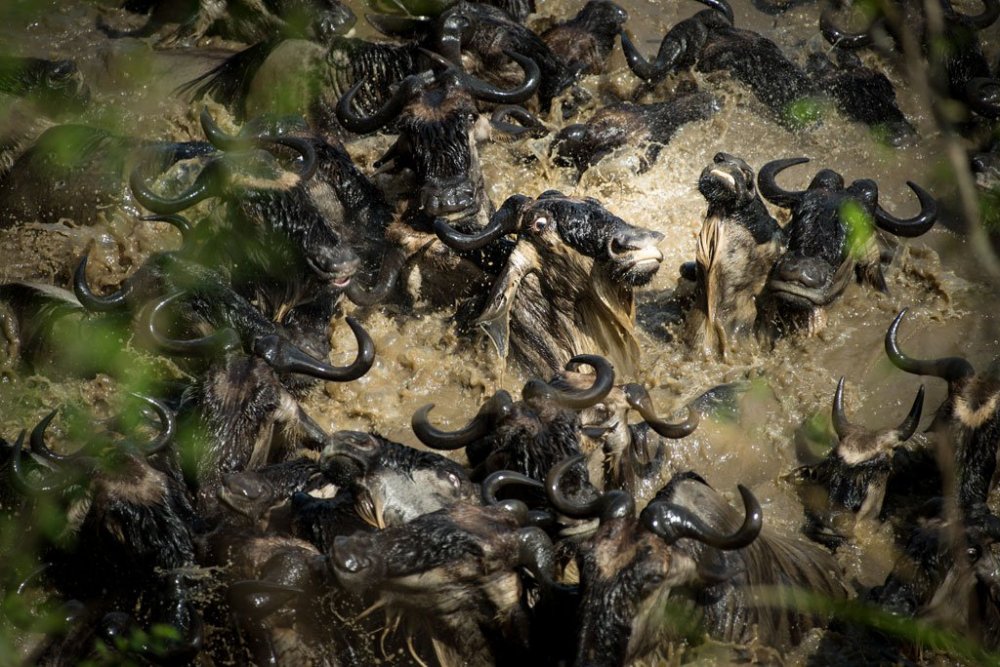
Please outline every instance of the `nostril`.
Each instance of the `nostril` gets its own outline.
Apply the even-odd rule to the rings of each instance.
[[[779,274],[781,279],[788,282],[796,282],[806,287],[813,288],[821,287],[825,283],[825,279],[828,273],[824,266],[817,262],[799,261],[790,261],[781,265]]]
[[[337,536],[334,541],[333,558],[335,564],[337,568],[350,573],[357,573],[370,567],[371,563],[370,559],[365,556],[351,538],[346,536]]]

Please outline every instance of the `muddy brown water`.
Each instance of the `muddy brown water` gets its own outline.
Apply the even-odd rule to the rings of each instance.
[[[714,118],[683,127],[646,173],[636,173],[641,147],[623,148],[575,181],[573,172],[555,167],[548,158],[548,139],[487,143],[480,148],[489,195],[497,205],[514,192],[536,195],[550,188],[599,198],[610,210],[633,224],[664,232],[664,262],[654,281],[638,293],[641,373],[617,379],[644,383],[664,413],[714,385],[741,379],[754,380],[737,425],[705,422],[695,434],[674,444],[673,469],[694,469],[732,497],[737,483],[748,485],[763,503],[766,521],[781,531],[795,532],[803,521],[800,503],[780,477],[807,459],[809,447],[795,437],[806,421],[818,415],[826,421],[838,377],[847,377],[846,407],[852,420],[879,429],[901,421],[922,380],[894,369],[885,357],[881,339],[898,309],[911,308],[900,334],[904,349],[919,357],[962,355],[979,368],[997,356],[1000,335],[994,307],[996,292],[977,265],[967,239],[938,226],[925,237],[903,242],[887,275],[889,295],[853,284],[828,313],[826,329],[815,336],[796,335],[778,341],[773,348],[747,344],[724,362],[689,352],[679,340],[679,328],[664,325],[662,314],[678,282],[677,266],[692,258],[706,205],[696,188],[697,177],[718,150],[741,156],[755,168],[775,158],[805,155],[813,162],[790,170],[781,180],[791,188],[803,187],[822,166],[839,170],[846,179],[877,178],[884,208],[905,216],[917,209],[906,180],[935,185],[935,194],[953,198],[952,189],[939,178],[945,150],[925,105],[905,86],[903,74],[875,56],[864,58],[883,67],[896,84],[902,108],[922,134],[919,143],[896,151],[881,147],[864,127],[830,113],[819,127],[793,133],[775,122],[749,91],[717,74],[693,74],[698,84],[719,94],[725,106]],[[462,425],[488,396],[501,387],[516,393],[529,376],[516,369],[504,369],[489,344],[458,339],[443,312],[394,313],[375,308],[359,313],[376,343],[375,368],[359,381],[317,389],[304,405],[327,429],[375,430],[407,444],[418,444],[409,427],[410,415],[423,404],[435,402],[434,420],[443,427]],[[98,102],[82,121],[149,138],[200,138],[196,121],[201,104],[189,104],[169,91],[210,67],[237,45],[211,40],[191,50],[156,50],[139,40],[109,40],[94,29],[95,16],[109,6],[57,1],[0,24],[0,44],[18,54],[75,58]],[[96,284],[115,285],[153,251],[175,247],[177,236],[165,226],[136,223],[129,210],[108,212],[103,223],[83,228],[69,220],[57,225],[25,224],[0,233],[0,281],[30,279],[65,286],[80,254],[90,248]],[[115,386],[107,377],[85,382],[7,375],[0,382],[0,412],[4,436],[10,437],[62,403],[83,400],[106,412]],[[733,1],[737,24],[764,32],[802,63],[808,50],[827,48],[815,29],[819,5],[811,3],[773,18],[760,13],[747,2]],[[654,54],[664,30],[701,8],[697,3],[623,0],[644,53]],[[843,549],[840,557],[849,577],[868,587],[882,582],[894,558],[883,529],[861,537],[862,548]],[[584,81],[598,101],[630,96],[638,84],[616,49],[606,74]],[[347,147],[366,173],[388,140],[375,137]],[[340,320],[333,325],[334,364],[353,357],[347,326]],[[944,395],[944,381],[924,378],[928,393],[922,426]],[[541,2],[541,18],[570,14],[583,2]],[[999,31],[995,26],[981,36],[995,63]],[[670,82],[643,98],[649,100],[665,94]],[[824,451],[821,443],[811,443],[813,456]]]

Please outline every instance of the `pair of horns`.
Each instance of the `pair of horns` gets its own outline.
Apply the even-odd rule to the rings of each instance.
[[[358,321],[348,316],[346,320],[355,338],[358,350],[354,361],[343,367],[333,366],[314,357],[276,333],[256,337],[252,342],[250,351],[278,372],[303,374],[326,381],[343,382],[355,380],[366,374],[374,362],[375,351],[372,339]],[[159,331],[157,321],[161,311],[186,293],[178,292],[159,299],[148,311],[145,328],[156,345],[166,352],[186,356],[213,357],[242,347],[240,336],[234,329],[227,327],[197,339],[181,340],[171,338]]]
[[[444,431],[431,425],[429,421],[429,414],[435,404],[424,405],[413,416],[411,422],[412,429],[420,441],[429,447],[440,450],[456,450],[467,446],[486,436],[514,410],[514,402],[508,391],[500,390],[481,407],[477,414],[467,425],[456,431]],[[567,371],[579,364],[587,364],[596,370],[595,380],[590,387],[580,390],[561,389],[537,379],[528,382],[522,390],[522,399],[544,398],[553,400],[568,408],[579,410],[595,405],[604,399],[613,387],[614,379],[614,368],[605,358],[595,355],[577,355],[567,363]]]
[[[838,383],[833,402],[832,413],[832,420],[835,431],[839,438],[844,438],[856,428],[847,419],[843,403],[843,398],[845,378],[841,377]],[[911,438],[916,431],[921,417],[924,395],[924,387],[921,386],[909,412],[902,422],[895,430],[898,440],[902,442]]]
[[[938,209],[936,200],[922,188],[909,180],[907,184],[917,197],[921,207],[920,212],[914,217],[907,219],[896,218],[884,210],[877,202],[877,187],[872,180],[864,184],[874,191],[875,206],[874,215],[875,224],[885,231],[901,237],[917,237],[929,231],[937,219]],[[809,162],[809,158],[797,157],[771,161],[761,168],[758,175],[758,191],[769,201],[779,206],[791,208],[797,205],[808,191],[787,191],[776,184],[776,177],[780,172],[792,166]],[[818,174],[810,188],[835,186],[839,183],[842,188],[843,178],[830,170],[823,170]]]
[[[707,525],[695,514],[686,508],[663,500],[654,500],[641,513],[640,522],[649,530],[671,544],[682,538],[693,539],[718,549],[731,550],[746,547],[756,539],[762,528],[762,508],[752,492],[743,485],[738,485],[744,508],[745,517],[741,526],[731,534],[722,533]],[[584,461],[584,455],[577,455],[566,459],[552,468],[547,476],[546,487],[551,504],[560,512],[571,517],[581,519],[599,517],[603,520],[632,517],[635,513],[635,500],[624,491],[617,490],[609,491],[597,498],[585,503],[578,503],[570,500],[561,492],[561,479],[570,468]]]
[[[447,75],[452,77],[473,96],[486,102],[501,104],[519,104],[530,98],[539,86],[541,75],[537,63],[529,57],[510,51],[504,51],[505,55],[516,62],[524,72],[523,82],[512,90],[502,90],[464,72],[455,64],[434,53],[424,50],[424,54],[447,69],[440,76],[429,70],[408,76],[397,85],[396,89],[380,108],[370,115],[359,114],[353,110],[354,97],[365,83],[365,79],[358,81],[339,99],[335,111],[340,124],[352,133],[363,134],[373,132],[395,119],[412,99],[441,76]]]
[[[228,182],[228,166],[223,155],[209,162],[188,189],[172,200],[156,194],[148,186],[139,166],[130,175],[130,186],[134,197],[145,208],[159,215],[169,215],[178,213],[208,198],[222,195]],[[275,136],[264,136],[247,138],[228,135],[217,125],[206,108],[201,112],[200,119],[204,135],[217,149],[224,151],[237,151],[252,148],[267,148],[274,145],[280,145],[292,149],[301,155],[303,163],[298,172],[300,179],[305,182],[314,174],[318,164],[315,149],[310,141],[297,137]]]

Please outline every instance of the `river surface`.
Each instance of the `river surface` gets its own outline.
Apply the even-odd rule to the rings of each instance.
[[[878,180],[882,207],[904,218],[918,209],[906,180],[918,181],[955,207],[954,187],[948,183],[944,144],[925,105],[904,83],[904,74],[877,56],[865,54],[866,61],[882,67],[897,86],[901,108],[921,133],[915,145],[895,150],[880,146],[865,127],[830,112],[818,127],[793,132],[776,123],[751,93],[722,74],[687,74],[723,100],[723,108],[714,118],[682,127],[650,170],[637,174],[641,146],[620,150],[576,180],[574,171],[554,166],[548,156],[549,139],[486,143],[480,148],[489,195],[496,205],[515,192],[534,196],[553,187],[567,194],[593,196],[626,221],[664,233],[664,263],[652,283],[638,292],[638,334],[643,357],[639,374],[617,380],[643,382],[664,414],[717,384],[752,379],[737,424],[707,421],[691,436],[673,444],[672,469],[693,469],[733,498],[737,482],[749,486],[763,503],[765,520],[779,531],[795,532],[802,524],[801,504],[781,476],[825,451],[831,437],[803,438],[803,425],[814,419],[826,429],[834,389],[841,375],[847,379],[846,404],[850,420],[877,429],[900,423],[923,380],[927,391],[922,428],[945,394],[944,381],[903,374],[887,361],[882,342],[887,326],[902,307],[911,309],[900,331],[903,348],[918,357],[965,356],[979,369],[999,353],[996,292],[977,263],[968,240],[940,225],[922,238],[902,241],[887,275],[888,295],[854,283],[829,311],[825,328],[815,336],[793,335],[767,346],[747,344],[723,361],[690,352],[680,341],[681,328],[667,317],[681,262],[691,260],[707,204],[696,188],[698,176],[719,150],[739,156],[756,169],[773,159],[803,155],[812,161],[782,176],[784,186],[801,190],[820,167],[836,169],[848,180],[866,177]],[[437,425],[461,426],[500,387],[517,394],[529,376],[501,366],[491,345],[458,338],[445,312],[396,313],[377,308],[356,312],[376,342],[375,368],[357,382],[319,387],[304,405],[326,429],[374,430],[409,445],[418,445],[408,423],[419,406],[432,402]],[[108,6],[63,2],[33,12],[27,25],[7,21],[0,25],[0,42],[18,54],[75,58],[98,103],[82,120],[146,138],[201,138],[196,119],[201,107],[170,93],[178,85],[207,70],[236,46],[214,39],[193,50],[154,50],[138,39],[109,40],[93,28],[96,15]],[[136,223],[128,211],[113,210],[96,226],[26,224],[0,233],[0,280],[36,280],[67,286],[78,257],[88,248],[99,267],[97,285],[114,286],[152,251],[174,248],[179,238],[166,226]],[[0,413],[7,438],[66,401],[107,402],[114,384],[105,376],[89,381],[6,376],[0,384]],[[827,48],[817,30],[818,5],[812,2],[775,17],[760,13],[748,2],[733,0],[737,24],[764,32],[801,64],[810,50]],[[702,8],[694,2],[621,0],[631,17],[629,25],[645,54],[654,54],[663,31]],[[851,579],[866,587],[881,583],[894,559],[886,530],[875,529],[858,541],[866,546],[841,550],[839,556]],[[631,96],[638,85],[617,48],[605,74],[584,81],[598,102]],[[347,146],[367,174],[388,140],[378,137]],[[344,363],[355,353],[346,325],[340,320],[333,325],[334,363]],[[561,0],[541,3],[540,19],[572,13],[582,3]],[[986,51],[996,60],[998,30],[996,26],[982,34]],[[673,81],[651,91],[642,100],[663,97]]]

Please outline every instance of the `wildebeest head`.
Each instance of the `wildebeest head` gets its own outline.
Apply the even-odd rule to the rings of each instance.
[[[497,470],[509,470],[540,480],[557,461],[580,451],[581,437],[579,411],[598,404],[613,388],[614,368],[604,359],[594,355],[581,355],[572,359],[569,366],[584,362],[598,370],[586,388],[559,388],[538,380],[529,381],[522,390],[522,401],[515,402],[505,390],[500,390],[483,405],[476,416],[463,428],[450,433],[430,425],[429,414],[434,404],[423,407],[413,416],[412,425],[415,434],[426,446],[442,450],[465,448],[477,480]]]
[[[393,120],[400,136],[378,164],[383,165],[392,162],[393,169],[410,168],[414,172],[418,192],[417,201],[411,205],[412,213],[420,212],[432,218],[441,216],[474,228],[482,227],[493,208],[486,195],[476,145],[477,99],[498,103],[517,103],[529,97],[538,86],[538,67],[530,59],[511,53],[512,57],[525,69],[525,79],[515,90],[503,91],[470,76],[449,62],[443,61],[446,68],[436,75],[427,72],[405,78],[383,107],[370,116],[359,116],[352,109],[352,100],[360,85],[356,85],[343,96],[337,106],[337,116],[347,129],[357,132],[370,132]]]
[[[431,632],[443,664],[456,657],[473,664],[504,663],[514,658],[526,658],[529,641],[529,612],[519,567],[529,570],[544,593],[552,584],[552,543],[538,527],[522,527],[524,517],[503,507],[488,507],[459,503],[450,508],[421,516],[406,524],[375,532],[336,538],[330,561],[339,583],[350,590],[378,593],[391,613],[404,613],[410,624]]]
[[[160,423],[158,435],[148,441],[137,433],[123,438],[106,431],[94,434],[79,450],[70,454],[58,454],[46,444],[46,430],[56,415],[55,410],[38,423],[30,438],[33,452],[46,461],[50,471],[40,477],[29,477],[22,473],[23,441],[19,442],[10,465],[11,479],[19,490],[30,495],[55,493],[74,487],[83,487],[84,493],[73,500],[69,516],[76,516],[67,529],[75,537],[67,541],[74,555],[60,565],[67,573],[85,571],[89,566],[110,567],[122,581],[137,582],[150,575],[155,567],[174,568],[192,564],[194,556],[190,528],[194,513],[179,478],[174,474],[150,463],[146,458],[164,451],[173,445],[176,428],[173,412],[156,399],[142,398],[154,410]],[[88,589],[96,584],[98,589],[106,584],[85,576],[79,581],[70,581],[69,586]]]
[[[614,43],[621,28],[628,19],[628,13],[620,6],[609,0],[589,0],[574,17],[547,30],[541,38],[572,74],[601,74],[606,67],[607,59],[614,47]]]
[[[475,489],[460,464],[433,452],[422,451],[393,442],[374,434],[349,431],[340,431],[332,435],[323,451],[321,462],[326,475],[350,491],[354,496],[358,514],[372,525],[380,528],[404,524],[420,515],[439,510],[460,501],[467,501],[475,497]]]
[[[948,382],[948,395],[936,412],[930,428],[945,435],[955,454],[955,470],[958,477],[958,499],[963,510],[970,512],[983,507],[989,494],[997,464],[998,438],[1000,431],[1000,411],[997,407],[1000,394],[1000,364],[995,360],[984,370],[978,373],[965,358],[951,357],[924,360],[911,357],[902,351],[897,338],[899,326],[906,313],[905,308],[896,317],[886,333],[885,342],[886,353],[892,363],[905,372],[942,378]]]
[[[787,191],[776,185],[775,178],[780,171],[793,165],[808,162],[807,157],[771,161],[760,170],[758,186],[762,195],[774,204],[792,209],[792,220],[785,229],[788,239],[787,250],[775,265],[768,283],[768,291],[788,309],[811,312],[832,302],[848,286],[852,267],[861,279],[882,291],[887,291],[881,269],[879,249],[871,225],[897,236],[916,237],[928,231],[937,219],[937,204],[933,197],[913,182],[907,182],[921,203],[921,211],[911,219],[899,219],[886,212],[878,203],[878,185],[870,179],[858,179],[845,187],[841,174],[828,169],[820,170],[805,191]]]
[[[222,256],[234,253],[233,246],[246,246],[247,263],[255,265],[241,267],[255,276],[262,271],[286,281],[305,267],[316,280],[334,289],[345,289],[361,264],[357,254],[345,244],[311,199],[306,184],[315,172],[317,161],[315,147],[307,140],[292,136],[231,137],[222,132],[205,109],[200,121],[207,138],[218,148],[226,152],[208,163],[188,189],[172,199],[152,193],[139,170],[133,171],[130,182],[134,196],[144,207],[160,215],[174,214],[211,197],[220,197],[229,205],[231,222],[236,228],[232,234],[216,240],[212,249]],[[289,148],[300,156],[302,163],[297,172],[285,170],[271,151],[281,147]]]
[[[908,414],[899,426],[880,430],[872,430],[850,422],[847,418],[843,404],[844,378],[840,378],[834,398],[832,410],[832,423],[838,440],[826,458],[818,464],[797,468],[791,476],[794,481],[801,484],[817,485],[829,495],[826,501],[821,507],[810,507],[807,501],[807,510],[822,514],[831,513],[835,524],[844,523],[838,519],[845,511],[854,515],[856,519],[874,519],[880,515],[892,466],[894,452],[913,436],[919,423],[923,402],[924,391],[922,386]],[[851,524],[855,518],[847,517],[846,523]],[[834,527],[841,533],[839,524]],[[844,527],[849,531],[850,524]]]
[[[576,656],[577,664],[611,665],[626,664],[652,650],[661,631],[666,600],[680,588],[708,588],[715,584],[726,584],[743,573],[726,571],[737,561],[726,557],[723,552],[743,549],[755,541],[762,528],[761,508],[748,488],[739,487],[746,511],[742,523],[724,500],[694,474],[677,475],[637,518],[634,499],[623,491],[610,491],[586,504],[572,502],[562,494],[560,478],[578,461],[579,457],[562,462],[550,471],[547,482],[550,503],[563,514],[577,518],[599,517],[600,524],[596,532],[582,545],[577,561],[580,574],[581,598],[581,623]]]
[[[822,52],[810,54],[807,65],[807,70],[817,83],[836,99],[838,107],[849,118],[869,125],[875,133],[891,145],[898,147],[913,140],[917,131],[907,120],[897,105],[895,92],[889,79],[882,73],[864,66],[856,54],[842,50],[836,50],[837,66]]]
[[[514,21],[503,11],[483,3],[458,1],[442,14],[437,21],[438,51],[455,63],[463,62],[463,54],[470,54],[477,63],[474,70],[477,75],[486,77],[493,81],[504,81],[510,73],[511,52],[530,58],[536,64],[539,72],[538,97],[541,109],[547,112],[554,96],[569,86],[578,72],[572,71],[562,59],[556,55],[545,41],[528,28]]]
[[[505,360],[511,348],[520,362],[535,372],[545,369],[556,373],[571,356],[584,350],[598,350],[612,357],[614,363],[629,370],[637,360],[638,348],[634,338],[634,288],[648,283],[658,270],[663,256],[657,245],[664,235],[629,224],[606,209],[594,198],[568,198],[558,191],[547,191],[534,200],[519,194],[507,199],[482,232],[470,235],[458,232],[440,218],[435,221],[435,230],[442,242],[459,251],[481,248],[504,235],[517,232],[518,238],[477,321],[486,331]]]
[[[648,168],[655,160],[663,146],[668,143],[682,125],[710,117],[719,109],[719,101],[707,92],[694,92],[665,102],[640,105],[627,102],[610,105],[599,110],[585,122],[565,126],[555,137],[551,147],[557,163],[575,167],[581,173],[619,147],[647,145],[641,169]]]
[[[217,490],[217,495],[220,501],[234,512],[246,518],[252,525],[256,525],[264,519],[276,508],[288,502],[294,492],[312,492],[322,489],[325,494],[328,487],[333,487],[323,474],[317,462],[310,458],[303,457],[253,470],[225,473]]]
[[[698,237],[696,256],[697,303],[688,320],[688,344],[725,355],[738,337],[746,337],[752,333],[757,316],[757,298],[763,290],[772,266],[784,248],[784,236],[776,221],[769,214],[756,190],[753,169],[740,158],[720,152],[703,171],[698,182],[699,190],[708,202],[708,210]]]

